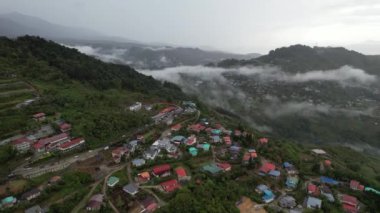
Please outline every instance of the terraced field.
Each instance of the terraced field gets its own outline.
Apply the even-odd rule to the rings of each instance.
[[[30,112],[19,111],[18,109],[31,103],[39,97],[38,92],[33,86],[22,80],[15,78],[0,78],[0,141],[18,134],[28,129],[31,122],[30,116]]]
[[[26,104],[30,102],[38,96],[36,91],[34,90],[32,86],[25,82],[17,79],[0,79],[0,111],[4,111],[15,107],[20,107],[23,105],[21,104]]]

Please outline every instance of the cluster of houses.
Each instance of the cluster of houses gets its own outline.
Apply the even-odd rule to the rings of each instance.
[[[183,184],[190,180],[191,178],[183,167],[178,167],[174,169],[172,169],[171,165],[169,164],[161,164],[163,165],[158,165],[153,167],[150,171],[143,171],[139,173],[138,174],[136,178],[136,183],[139,184],[144,184],[148,182],[154,177],[159,179],[162,178],[168,177],[172,175],[173,170],[175,174],[177,178],[175,179],[171,179],[164,181],[159,184],[161,187],[162,191],[167,192],[172,192],[180,188],[182,182],[182,184]]]
[[[180,166],[173,169],[170,164],[164,164],[160,165],[157,165],[146,171],[139,172],[135,178],[135,181],[127,184],[122,187],[123,192],[137,199],[137,194],[139,193],[141,184],[145,184],[152,180],[152,178],[156,178],[156,180],[164,180],[158,184],[162,192],[169,193],[173,192],[180,188],[182,184],[184,184],[190,180],[191,178],[183,167]],[[152,212],[156,210],[159,206],[159,205],[156,199],[150,196],[147,196],[143,199],[139,199],[137,202],[139,203],[141,210],[140,212]],[[103,199],[94,199],[91,198],[88,202],[86,209],[90,211],[91,210],[98,210],[102,207]],[[107,186],[111,188],[115,187],[119,183],[120,179],[115,176],[110,176],[107,181]],[[174,171],[176,178],[166,179],[169,177],[175,177],[172,175],[173,171]],[[92,196],[97,196],[100,198],[100,194]]]
[[[179,159],[185,154],[192,157],[196,157],[203,153],[211,152],[212,147],[216,152],[213,161],[204,163],[199,170],[214,175],[232,171],[232,165],[228,162],[248,165],[259,159],[259,154],[254,147],[244,148],[233,139],[247,136],[249,133],[239,130],[230,130],[217,123],[211,125],[207,119],[202,119],[198,122],[185,127],[180,123],[172,125],[174,118],[183,113],[193,113],[197,111],[197,106],[194,102],[184,101],[181,106],[169,105],[152,118],[157,125],[161,123],[171,125],[171,133],[158,139],[145,149],[140,156],[131,160],[131,164],[135,168],[141,167],[149,161],[154,161],[158,156],[165,155],[170,158]],[[139,169],[133,181],[123,186],[122,190],[129,196],[134,197],[141,208],[141,212],[154,212],[159,206],[158,201],[152,196],[146,196],[142,199],[137,195],[141,189],[141,185],[158,182],[158,188],[164,193],[170,193],[179,189],[191,179],[189,172],[182,166],[177,166],[173,168],[171,164],[160,164],[148,169]],[[66,152],[82,146],[86,141],[82,138],[71,138],[70,133],[71,127],[69,123],[60,120],[55,122],[59,128],[58,134],[50,125],[44,125],[38,130],[32,133],[12,138],[3,143],[10,142],[17,151],[21,153],[32,151],[37,154],[49,152]],[[279,207],[294,210],[297,206],[296,199],[285,192],[296,190],[299,183],[299,173],[296,167],[290,162],[285,162],[279,165],[261,158],[261,165],[257,170],[258,175],[276,181],[280,180],[281,176],[286,176],[284,193],[278,197],[270,186],[261,183],[254,189],[260,196],[263,203],[267,204],[276,200]],[[303,204],[304,208],[317,209],[322,209],[322,197],[331,202],[340,201],[345,212],[354,213],[358,212],[360,208],[357,198],[346,194],[335,196],[331,188],[333,186],[342,185],[342,183],[329,177],[322,176],[317,180],[308,182],[306,187],[307,195]],[[115,163],[119,163],[124,159],[128,158],[144,145],[144,136],[138,135],[135,139],[112,150],[112,158]],[[45,188],[38,187],[25,192],[20,196],[19,200],[13,196],[3,198],[0,202],[0,208],[10,207],[21,201],[30,201],[39,197]],[[105,203],[103,194],[95,194],[87,201],[86,210],[91,211],[99,211]],[[129,107],[129,111],[138,112],[143,108],[148,111],[152,110],[152,105],[144,105],[140,102],[137,102]],[[366,187],[356,180],[350,180],[349,187],[353,190],[364,191]],[[112,188],[119,184],[120,179],[114,175],[107,179],[107,187]],[[46,113],[35,113],[32,118],[37,122],[46,123]],[[266,146],[269,142],[268,138],[258,138],[258,146]],[[327,154],[323,149],[313,149],[312,153],[319,156]],[[332,161],[326,158],[323,162],[324,167],[331,167]],[[55,176],[48,182],[52,184],[60,181],[60,176]],[[186,128],[188,136],[178,134],[182,128]],[[218,157],[225,157],[228,152],[229,160],[219,160]],[[38,206],[33,206],[30,211],[42,209]]]
[[[36,154],[59,151],[60,152],[66,152],[79,147],[85,144],[84,138],[72,138],[70,135],[71,126],[69,123],[59,120],[55,122],[59,129],[59,133],[55,133],[54,129],[49,125],[44,125],[38,130],[34,132],[23,135],[20,135],[10,140],[12,147],[20,153],[24,153],[30,151],[34,152]],[[38,122],[46,121],[46,114],[41,112],[33,115],[33,119]]]
[[[49,179],[49,180],[47,184],[43,184],[37,187],[28,190],[21,194],[21,195],[18,200],[15,196],[9,196],[2,199],[0,203],[0,210],[3,209],[7,208],[12,207],[19,203],[28,203],[34,200],[40,196],[41,196],[42,192],[48,188],[58,183],[62,180],[61,176],[54,176]],[[45,211],[39,206],[39,205],[35,205],[25,210],[25,213],[41,213]]]
[[[334,202],[336,198],[335,198],[333,193],[330,187],[333,186],[341,185],[342,183],[329,177],[321,176],[319,181],[319,185],[310,182],[307,186],[307,192],[309,195],[307,202],[307,206],[311,208],[318,208],[318,209],[322,207],[322,200],[318,198],[322,196],[326,198],[330,202]],[[341,204],[344,211],[350,213],[354,213],[359,212],[360,207],[357,198],[346,194],[341,194],[343,195],[338,195],[338,199],[339,199]],[[363,191],[365,187],[359,183],[359,182],[355,180],[350,180],[349,186],[352,190],[356,190]]]

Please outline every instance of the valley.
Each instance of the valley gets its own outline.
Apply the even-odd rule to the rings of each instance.
[[[173,82],[180,86],[186,93],[197,96],[202,101],[212,106],[227,110],[244,120],[254,128],[301,143],[332,144],[340,144],[352,147],[375,155],[379,154],[380,120],[379,114],[380,98],[379,73],[371,67],[378,63],[371,58],[339,49],[334,57],[339,58],[350,54],[362,58],[363,62],[355,65],[367,70],[356,68],[354,64],[350,64],[350,59],[332,60],[327,66],[324,62],[329,55],[307,57],[304,51],[315,51],[306,47],[294,46],[282,49],[256,59],[231,62],[229,59],[216,65],[168,68],[163,70],[140,71],[144,74],[150,75],[157,79]],[[268,57],[273,57],[272,62],[268,62]],[[327,48],[324,52],[335,51]],[[304,62],[310,60],[310,65]]]

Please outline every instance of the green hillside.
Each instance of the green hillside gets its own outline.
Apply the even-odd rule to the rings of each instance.
[[[134,128],[149,122],[150,117],[143,113],[133,113],[126,110],[127,106],[139,100],[150,101],[158,100],[163,101],[180,100],[185,97],[179,88],[173,84],[160,82],[138,73],[130,67],[126,66],[104,63],[98,60],[80,53],[74,49],[70,49],[40,38],[27,36],[12,40],[0,37],[0,97],[2,101],[0,105],[0,139],[12,136],[18,132],[34,129],[36,124],[29,119],[33,113],[42,111],[50,115],[59,112],[64,119],[73,124],[73,135],[85,135],[88,139],[90,146],[96,146],[116,138]],[[39,94],[41,95],[40,99],[28,107],[20,108],[14,107],[21,102]]]

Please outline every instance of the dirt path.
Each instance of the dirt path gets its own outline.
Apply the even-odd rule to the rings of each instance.
[[[86,204],[89,199],[93,194],[95,189],[103,182],[102,191],[105,199],[107,195],[106,192],[106,186],[108,178],[115,172],[116,172],[124,168],[126,166],[124,165],[123,165],[111,170],[109,174],[103,179],[98,180],[92,187],[90,191],[77,205],[71,212],[73,213],[77,213],[78,212],[85,207]],[[113,205],[110,200],[109,202],[111,207],[111,209]],[[118,212],[117,208],[113,210],[116,212]]]
[[[140,187],[142,190],[152,195],[157,200],[160,207],[166,205],[166,202],[160,199],[151,189],[143,188]]]
[[[102,189],[102,195],[103,193],[105,200],[107,197],[107,181],[112,174],[125,168],[126,165],[125,164],[111,171],[104,179]],[[119,211],[114,205],[111,201],[112,200],[108,200],[108,203],[113,210],[114,212],[119,213]]]
[[[78,212],[85,207],[86,204],[88,200],[92,195],[97,186],[101,183],[102,180],[98,180],[100,181],[95,182],[90,191],[79,203],[75,206],[71,212],[73,213],[77,213]]]

